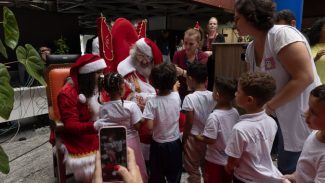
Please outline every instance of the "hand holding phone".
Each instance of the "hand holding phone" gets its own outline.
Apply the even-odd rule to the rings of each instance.
[[[117,173],[118,168],[119,170],[119,165],[121,165],[125,167],[127,167],[127,151],[126,132],[126,128],[123,126],[108,126],[100,129],[100,146],[101,162],[102,178],[104,183],[113,182],[122,182],[123,178]]]
[[[140,171],[136,163],[135,157],[133,149],[132,149],[128,147],[127,150],[128,168],[124,167],[125,166],[120,166],[117,172],[118,173],[121,175],[124,181],[124,183],[143,183]],[[99,152],[98,152],[96,156],[96,161],[95,172],[93,178],[92,183],[103,183],[102,176],[100,155]]]

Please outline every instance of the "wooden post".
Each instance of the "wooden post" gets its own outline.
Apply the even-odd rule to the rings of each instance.
[[[238,78],[242,73],[246,71],[246,62],[241,59],[241,55],[246,53],[245,52],[244,46],[248,45],[246,44],[248,43],[213,43],[213,52],[215,56],[215,77],[225,77]]]

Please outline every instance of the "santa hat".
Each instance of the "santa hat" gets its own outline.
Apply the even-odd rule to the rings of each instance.
[[[74,85],[78,92],[80,92],[79,89],[78,78],[78,74],[86,74],[98,71],[99,70],[106,68],[106,64],[104,59],[103,59],[97,55],[89,54],[85,54],[77,59],[77,61],[71,66],[70,73],[70,77],[72,78]],[[79,94],[79,100],[81,103],[85,103],[86,101],[86,96],[85,98],[84,94]]]
[[[162,54],[160,50],[154,42],[148,38],[141,38],[135,43],[137,48],[145,54],[153,59],[155,65],[162,63],[163,59]]]

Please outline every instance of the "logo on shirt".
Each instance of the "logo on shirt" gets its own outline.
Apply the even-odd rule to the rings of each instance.
[[[270,58],[266,58],[265,61],[265,70],[268,70],[275,69],[276,63],[275,65],[275,61],[273,57],[268,57]]]

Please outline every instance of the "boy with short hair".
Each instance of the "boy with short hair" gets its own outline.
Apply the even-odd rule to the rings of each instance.
[[[275,81],[271,76],[265,73],[245,73],[240,77],[237,88],[236,97],[235,96],[237,105],[245,110],[246,114],[240,116],[239,122],[233,127],[232,133],[227,143],[225,151],[228,156],[228,162],[226,166],[226,171],[231,174],[234,173],[234,183],[260,182],[273,183],[281,182],[281,177],[282,175],[274,165],[271,158],[270,154],[275,135],[277,131],[277,124],[272,118],[265,113],[263,106],[274,96],[276,88]]]
[[[239,114],[237,110],[233,107],[233,100],[235,96],[236,88],[236,81],[228,79],[222,78],[217,77],[214,82],[213,97],[217,104],[213,112],[209,116],[206,122],[203,133],[196,136],[196,140],[202,141],[207,144],[207,151],[205,156],[204,181],[206,183],[232,183],[232,176],[226,172],[224,167],[227,163],[228,156],[225,153],[226,144],[229,137],[231,133],[233,127],[237,122],[239,118]]]
[[[292,182],[303,183],[308,183],[313,182],[318,183],[325,182],[325,86],[324,84],[317,87],[311,91],[309,99],[309,108],[305,115],[308,127],[314,130],[309,136],[304,144],[303,149],[298,161],[296,170],[294,174],[288,175],[283,176],[288,179]]]
[[[207,76],[208,76],[206,65],[199,63],[193,63],[188,66],[187,73],[187,84],[190,89],[194,90],[194,92],[187,95],[184,99],[182,107],[183,112],[185,112],[186,116],[186,123],[184,129],[183,135],[184,155],[184,167],[189,175],[188,179],[187,179],[189,183],[196,183],[201,182],[201,174],[199,168],[203,163],[206,150],[206,144],[195,139],[196,135],[202,134],[208,116],[212,111],[217,103],[213,100],[212,92],[207,90],[206,87]]]
[[[150,164],[151,172],[150,179],[152,183],[167,182],[180,182],[182,171],[182,148],[179,129],[179,116],[181,108],[181,100],[178,92],[179,82],[177,81],[176,68],[173,64],[165,62],[154,67],[151,72],[150,79],[152,80],[152,84],[157,90],[157,96],[154,97],[148,100],[143,111],[143,117],[147,123],[149,129],[152,129],[152,139],[150,147]]]

